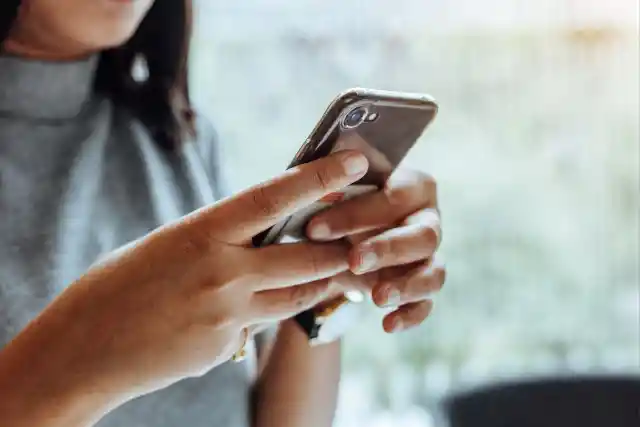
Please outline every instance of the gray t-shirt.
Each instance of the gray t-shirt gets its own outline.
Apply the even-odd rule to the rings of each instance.
[[[201,125],[198,141],[188,142],[176,153],[166,153],[156,146],[143,126],[126,111],[114,107],[111,102],[94,94],[92,87],[97,58],[76,62],[50,63],[0,56],[0,346],[4,346],[16,334],[71,282],[82,274],[98,257],[220,197],[220,192],[213,131]],[[202,378],[185,380],[164,390],[128,403],[99,422],[99,427],[245,427],[249,425],[249,392],[252,374],[249,362],[224,364]]]

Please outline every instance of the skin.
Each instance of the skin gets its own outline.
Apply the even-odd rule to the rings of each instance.
[[[97,0],[89,2],[82,0],[24,0],[18,19],[6,44],[8,50],[28,56],[41,59],[62,60],[84,56],[92,52],[120,45],[127,41],[133,34],[155,0]]]
[[[279,332],[269,351],[261,353],[261,374],[257,386],[257,427],[329,427],[333,421],[340,373],[340,342],[311,348],[297,325],[286,319],[346,289],[335,289],[336,278],[354,288],[369,291],[377,305],[396,308],[382,320],[386,332],[398,332],[420,325],[432,311],[431,295],[442,287],[445,269],[433,260],[441,236],[435,181],[419,172],[399,171],[382,191],[346,202],[318,215],[307,225],[310,242],[257,249],[249,247],[251,237],[304,206],[359,179],[366,171],[366,159],[355,151],[346,151],[295,169],[163,227],[110,256],[69,287],[0,353],[0,408],[4,426],[90,426],[113,409],[134,398],[165,387],[185,377],[197,377],[229,359],[242,343],[244,327],[257,330],[266,322],[280,322]],[[4,48],[14,55],[47,60],[68,60],[121,44],[133,34],[154,0],[123,1],[113,0],[28,0]],[[341,237],[348,237],[352,244],[345,244]]]

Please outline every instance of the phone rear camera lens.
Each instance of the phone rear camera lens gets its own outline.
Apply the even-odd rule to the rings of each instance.
[[[368,112],[365,107],[357,107],[348,113],[345,117],[343,121],[343,126],[346,128],[354,128],[360,125],[364,120],[367,116]]]

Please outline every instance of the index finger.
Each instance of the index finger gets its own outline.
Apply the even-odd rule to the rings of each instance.
[[[341,189],[361,178],[367,172],[368,164],[366,157],[357,151],[344,150],[322,159],[292,168],[275,178],[244,191],[215,205],[210,209],[205,209],[201,218],[214,237],[229,243],[244,244],[257,234],[304,207],[320,199],[326,195]]]

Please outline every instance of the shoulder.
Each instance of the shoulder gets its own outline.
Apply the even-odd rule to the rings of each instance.
[[[208,161],[212,159],[216,159],[218,155],[218,135],[212,121],[203,114],[198,113],[194,115],[194,132],[185,134],[181,148],[175,151],[176,155],[185,150],[191,151],[196,150],[199,156]],[[115,104],[107,98],[104,98],[97,101],[110,112],[112,116],[112,126],[125,129],[139,133],[145,134],[145,139],[151,139],[150,142],[153,142],[151,133],[145,124],[130,109],[125,106]]]
[[[210,184],[221,197],[228,194],[223,165],[220,159],[220,149],[219,136],[213,123],[205,114],[195,113],[194,118],[194,132],[186,134],[182,143],[178,149],[172,152],[164,152],[163,156],[173,157],[178,156],[190,167],[194,167],[205,171]],[[122,137],[133,138],[138,146],[147,145],[146,151],[150,149],[159,153],[162,149],[153,141],[152,136],[145,125],[127,108],[120,106],[112,105],[114,126],[129,136],[119,135]]]
[[[208,159],[210,162],[214,162],[213,166],[217,166],[220,148],[219,145],[219,135],[211,119],[200,113],[196,113],[194,118],[195,124],[195,135],[185,141],[185,144],[194,144],[204,159]]]
[[[188,150],[193,144],[197,149],[212,184],[219,192],[219,196],[223,197],[230,194],[230,186],[227,179],[228,175],[222,160],[222,150],[219,134],[213,121],[205,115],[198,113],[195,116],[195,134],[193,138],[186,140],[183,147]]]

